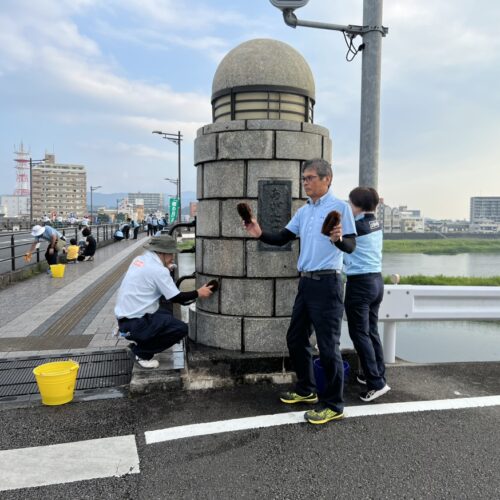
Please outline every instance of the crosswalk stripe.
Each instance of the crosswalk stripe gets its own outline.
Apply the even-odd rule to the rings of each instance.
[[[146,444],[150,444],[198,436],[238,431],[249,429],[270,427],[291,424],[304,423],[304,411],[300,411],[227,420],[218,421],[174,427],[145,432]],[[500,395],[493,396],[410,402],[392,403],[346,407],[344,416],[347,418],[416,412],[461,409],[492,406],[500,405]]]
[[[134,435],[128,435],[43,446],[0,451],[0,491],[42,486],[123,475],[135,473],[139,473],[139,459]]]

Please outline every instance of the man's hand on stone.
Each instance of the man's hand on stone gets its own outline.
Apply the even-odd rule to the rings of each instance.
[[[251,223],[249,224],[242,223],[244,228],[250,236],[254,237],[255,238],[259,238],[262,234],[262,230],[256,219],[253,218]]]
[[[197,290],[198,294],[198,297],[202,299],[210,297],[213,293],[212,291],[212,287],[205,284]]]
[[[330,238],[333,243],[337,242],[338,241],[342,241],[342,225],[340,222],[338,225],[334,226],[333,230],[330,233]]]

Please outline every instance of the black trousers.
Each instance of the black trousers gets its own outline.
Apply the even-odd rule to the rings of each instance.
[[[136,227],[134,227],[133,232],[133,239],[137,239],[138,238],[138,234],[139,228],[138,226]]]
[[[49,252],[49,247],[48,247],[45,253],[45,258],[49,266],[52,265],[56,265],[58,260],[58,253],[57,249],[53,249],[53,253],[51,255]]]
[[[299,282],[298,292],[294,304],[291,321],[287,334],[287,343],[292,363],[297,375],[296,392],[301,395],[307,395],[317,390],[314,376],[312,352],[310,340],[313,325],[315,331],[322,365],[325,377],[325,391],[320,396],[320,400],[323,405],[339,412],[343,411],[344,404],[343,397],[344,371],[340,350],[340,342],[341,322],[343,313],[342,292],[342,283],[340,274],[318,276],[314,279],[302,277]]]
[[[127,319],[122,319],[118,320],[120,331],[129,332],[127,339],[136,342],[131,348],[135,355],[144,360],[149,360],[153,358],[154,354],[162,352],[186,337],[188,333],[188,328],[187,324],[177,319],[167,310],[161,308],[153,314],[146,314],[143,318]]]
[[[381,273],[370,273],[360,275],[348,276],[346,287],[345,308],[348,321],[349,334],[359,357],[362,369],[366,378],[368,390],[378,390],[385,386],[385,366],[382,345],[378,330],[378,311],[383,298],[384,288],[383,279]]]

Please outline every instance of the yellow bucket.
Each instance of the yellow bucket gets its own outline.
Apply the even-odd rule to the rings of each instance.
[[[50,267],[53,279],[54,278],[64,278],[65,266],[64,264],[57,264],[55,265],[51,265]]]
[[[71,401],[73,398],[77,375],[79,367],[78,363],[69,359],[68,361],[52,362],[37,366],[33,371],[42,399],[43,404],[48,405],[61,405]]]

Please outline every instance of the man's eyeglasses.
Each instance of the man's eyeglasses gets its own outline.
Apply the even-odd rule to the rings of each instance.
[[[301,180],[302,180],[303,184],[305,182],[310,182],[316,178],[320,177],[317,175],[310,175],[308,176],[302,176]]]

